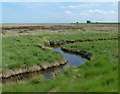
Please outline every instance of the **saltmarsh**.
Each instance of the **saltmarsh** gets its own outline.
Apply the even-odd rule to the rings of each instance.
[[[70,91],[77,92],[77,91],[84,92],[88,92],[88,91],[92,92],[96,91],[101,92],[99,91],[106,92],[112,92],[117,91],[117,77],[118,49],[117,40],[104,40],[100,41],[86,42],[63,45],[63,47],[70,49],[78,50],[79,51],[84,50],[93,54],[93,59],[78,67],[71,67],[67,68],[64,72],[59,72],[55,77],[47,79],[43,78],[44,77],[34,79],[25,83],[21,84],[17,84],[6,86],[3,87],[3,91],[8,92],[14,92],[12,91],[19,92],[35,92],[39,91],[42,92],[42,91],[46,92],[50,91],[57,92],[66,92]],[[60,62],[65,60],[65,58],[59,52],[55,51],[54,51],[50,48],[45,46],[46,44],[55,43],[62,43],[60,42],[66,43],[66,41],[72,41],[81,39],[83,40],[88,39],[109,38],[117,38],[117,25],[115,24],[104,24],[106,25],[100,24],[76,24],[71,26],[80,27],[78,30],[74,29],[70,30],[64,30],[64,23],[62,26],[63,30],[59,25],[59,30],[38,30],[40,29],[34,30],[27,30],[22,29],[8,30],[3,30],[3,42],[2,47],[3,51],[2,55],[3,63],[2,62],[3,69],[3,73],[9,73],[11,70],[14,71],[18,70],[22,68],[29,68],[35,65],[41,66],[43,64],[47,65],[49,64],[53,64],[56,62]],[[65,28],[66,28],[70,29],[71,25],[67,27],[68,23]],[[49,26],[45,25],[47,28],[53,26],[51,25]]]
[[[41,36],[18,36],[16,37],[7,37],[3,38],[3,42],[2,46],[3,51],[2,56],[3,54],[3,62],[2,66],[3,70],[3,74],[6,74],[7,72],[7,75],[11,74],[18,70],[22,69],[26,69],[26,67],[29,71],[30,70],[36,66],[37,69],[37,66],[44,66],[53,65],[54,63],[65,62],[65,58],[59,53],[61,52],[54,51],[50,48],[46,47],[43,45],[45,40],[43,41],[42,41],[44,38],[42,40]]]
[[[51,41],[52,42],[58,43],[64,42],[65,44],[66,40],[74,41],[72,40],[83,39],[81,40],[88,39],[94,39],[92,40],[99,38],[117,38],[117,36],[116,34],[102,33],[81,33],[77,32],[79,33],[61,34],[55,34],[37,35],[31,35],[17,36],[7,37],[3,37],[3,45],[2,43],[3,51],[3,72],[6,72],[10,70],[16,70],[18,69],[27,67],[28,68],[32,66],[32,65],[36,65],[40,66],[40,65],[49,63],[50,61],[52,65],[52,63],[64,61],[66,59],[58,52],[54,51],[50,48],[43,46],[47,44],[49,45]]]
[[[3,91],[18,92],[41,92],[82,92],[117,92],[118,90],[118,74],[118,66],[118,41],[116,40],[106,40],[104,41],[90,42],[86,42],[71,44],[64,45],[64,47],[69,49],[80,50],[78,51],[84,50],[89,52],[93,54],[93,59],[90,61],[88,61],[81,65],[77,67],[71,67],[67,68],[64,72],[59,72],[55,77],[47,79],[43,78],[37,78],[27,82],[28,83],[9,85],[11,86],[5,86],[3,87]]]

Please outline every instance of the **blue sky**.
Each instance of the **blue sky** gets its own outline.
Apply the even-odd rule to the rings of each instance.
[[[118,20],[118,6],[116,1],[116,3],[110,2],[93,2],[95,3],[89,2],[6,2],[2,3],[2,22],[5,23],[71,23],[79,21],[77,22],[83,23],[87,21],[85,20],[88,20],[100,22],[117,22]]]

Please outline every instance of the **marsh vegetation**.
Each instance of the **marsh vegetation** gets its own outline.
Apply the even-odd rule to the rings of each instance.
[[[89,61],[87,61],[82,64],[78,66],[71,66],[66,68],[65,71],[59,71],[54,77],[47,79],[42,76],[35,78],[24,83],[14,84],[12,84],[8,86],[3,86],[3,91],[6,92],[61,92],[117,92],[118,88],[118,74],[117,76],[118,70],[118,40],[117,24],[11,24],[5,24],[2,31],[3,37],[3,42],[2,46],[3,52],[3,61],[2,65],[3,69],[2,71],[4,75],[10,75],[24,69],[26,69],[29,71],[38,69],[38,66],[47,66],[54,65],[57,61],[57,63],[66,61],[66,59],[60,52],[52,50],[53,49],[47,46],[54,45],[58,45],[65,44],[61,47],[68,49],[78,51],[85,51],[92,54],[92,59]],[[91,40],[93,41],[88,41]]]

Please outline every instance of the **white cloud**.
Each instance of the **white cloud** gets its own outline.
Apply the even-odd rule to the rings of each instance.
[[[64,12],[67,14],[72,14],[72,12],[67,10]]]
[[[86,12],[91,13],[102,13],[102,11],[98,9],[94,9],[96,10],[89,10]]]
[[[110,14],[117,14],[117,12],[115,11],[109,11]]]
[[[81,12],[80,15],[87,16],[85,15],[90,15],[86,12]]]
[[[99,6],[99,4],[95,4],[94,2],[94,4],[91,3],[87,4],[75,5],[63,6],[61,6],[61,8],[66,9],[73,9],[86,8],[95,7]]]
[[[115,7],[118,6],[118,2],[113,2],[113,6]],[[119,4],[120,4],[120,3],[119,2]]]
[[[82,14],[117,14],[117,12],[115,11],[107,11],[96,9],[92,10],[90,10],[79,13]]]

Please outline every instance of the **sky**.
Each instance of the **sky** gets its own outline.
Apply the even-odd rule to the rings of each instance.
[[[118,22],[118,3],[116,2],[3,2],[2,5],[2,23],[76,23],[74,22],[84,23],[88,20],[92,21],[93,22]]]

